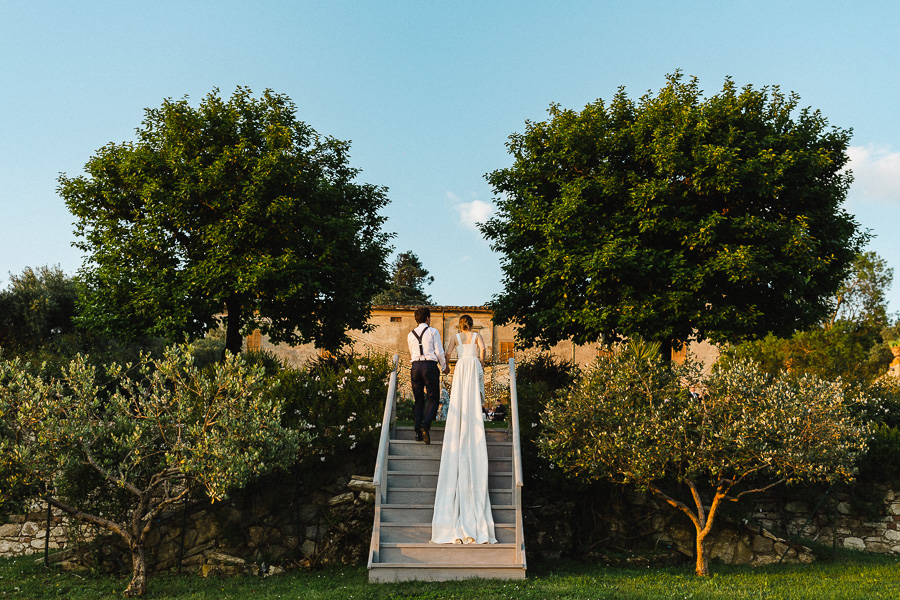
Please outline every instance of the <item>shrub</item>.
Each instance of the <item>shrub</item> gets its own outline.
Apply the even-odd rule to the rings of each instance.
[[[278,382],[273,393],[284,402],[284,426],[314,434],[310,456],[324,462],[328,456],[341,455],[354,450],[364,450],[377,447],[391,366],[387,356],[378,354],[360,356],[350,354],[335,358],[320,359],[301,369],[286,369],[276,376]]]

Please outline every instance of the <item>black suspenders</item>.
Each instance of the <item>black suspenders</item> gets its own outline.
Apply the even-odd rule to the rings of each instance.
[[[418,341],[419,344],[420,354],[423,358],[424,356],[424,350],[422,342],[422,336],[423,338],[425,332],[427,332],[428,328],[426,327],[427,328],[423,331],[421,335],[417,334],[415,330],[415,329],[411,332]]]

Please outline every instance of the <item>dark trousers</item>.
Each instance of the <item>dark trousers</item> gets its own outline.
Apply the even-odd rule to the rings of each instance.
[[[411,364],[411,385],[414,398],[414,423],[416,432],[419,433],[424,430],[429,430],[431,423],[435,418],[439,402],[440,371],[436,361],[416,361]]]

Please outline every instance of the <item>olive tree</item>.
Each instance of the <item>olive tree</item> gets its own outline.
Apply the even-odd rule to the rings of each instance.
[[[845,396],[840,382],[811,377],[769,376],[751,362],[732,362],[701,378],[699,367],[688,360],[682,365],[664,362],[656,352],[637,352],[637,342],[629,342],[629,349],[599,357],[577,387],[549,405],[542,418],[543,434],[538,443],[545,456],[576,478],[588,480],[606,479],[648,490],[688,517],[696,529],[696,574],[709,575],[705,544],[722,504],[783,483],[852,478],[855,459],[865,451],[869,428],[852,417],[850,405],[856,400]],[[696,399],[686,389],[694,383],[707,391]],[[686,498],[678,492],[687,489]]]
[[[2,441],[2,452],[11,454],[32,478],[43,483],[49,503],[78,520],[98,526],[120,537],[131,551],[132,578],[124,593],[129,596],[142,596],[148,587],[144,545],[161,512],[188,498],[193,489],[203,489],[211,500],[218,500],[256,476],[293,463],[302,447],[299,433],[281,427],[281,404],[271,395],[261,368],[247,366],[240,357],[233,357],[202,371],[195,366],[188,347],[169,347],[160,360],[144,355],[138,364],[111,364],[101,371],[80,356],[73,360],[62,377],[46,379],[24,370],[18,360],[0,362],[0,416],[7,434]],[[111,497],[122,499],[127,509],[118,512],[101,509]],[[86,477],[93,489],[81,494],[70,493],[82,484]]]

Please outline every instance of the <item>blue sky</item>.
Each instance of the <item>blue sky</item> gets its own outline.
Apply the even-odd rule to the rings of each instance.
[[[147,107],[158,107],[164,99],[188,96],[194,105],[215,87],[228,97],[237,85],[287,94],[298,106],[298,116],[322,134],[352,141],[351,164],[363,171],[359,180],[389,187],[388,230],[396,232],[395,251],[413,250],[436,280],[427,290],[440,305],[479,305],[501,290],[500,261],[473,225],[490,214],[492,194],[483,174],[512,163],[505,146],[509,134],[523,131],[526,120],[542,121],[551,102],[578,109],[599,98],[609,99],[621,85],[634,97],[660,88],[675,69],[696,77],[707,94],[717,93],[728,75],[739,85],[778,85],[801,96],[801,105],[820,109],[832,125],[853,129],[851,156],[855,179],[846,207],[877,237],[869,244],[900,274],[900,67],[900,2],[765,1],[746,1],[516,2],[232,1],[157,0],[153,2],[0,0],[0,288],[27,266],[58,265],[71,274],[81,265],[81,254],[72,247],[72,218],[56,191],[57,173],[80,174],[87,159],[105,143],[131,141]],[[890,292],[890,311],[900,311],[900,280]]]

